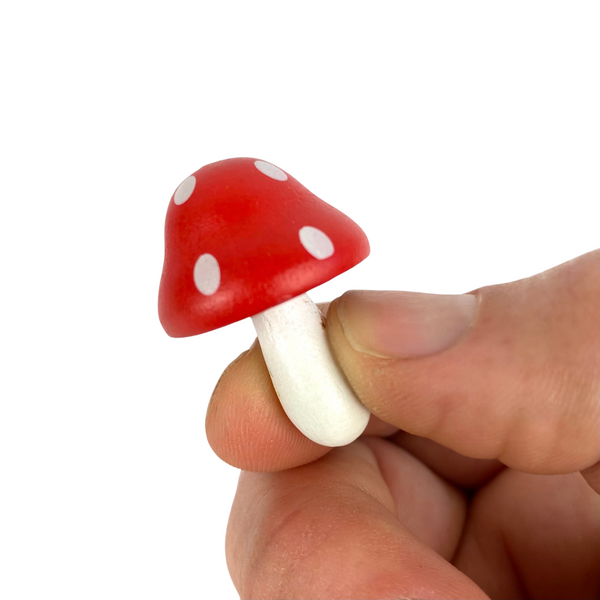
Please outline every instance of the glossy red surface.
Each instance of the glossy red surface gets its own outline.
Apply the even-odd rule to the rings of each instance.
[[[329,280],[359,263],[369,255],[369,245],[365,234],[350,218],[321,200],[290,176],[284,181],[276,180],[259,171],[253,158],[235,158],[207,165],[193,174],[196,180],[194,191],[187,201],[178,205],[171,199],[167,212],[165,234],[165,258],[159,294],[159,317],[166,332],[173,337],[184,337],[209,331],[253,315],[301,294]],[[220,285],[212,295],[201,294],[194,281],[194,266],[199,256],[210,253],[218,262],[220,270]],[[300,242],[299,230],[306,226],[317,228],[328,236],[335,249],[332,256],[320,260],[311,255]]]

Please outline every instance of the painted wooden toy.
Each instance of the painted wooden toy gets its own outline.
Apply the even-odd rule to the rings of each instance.
[[[330,352],[321,311],[304,293],[356,265],[369,255],[369,245],[365,234],[351,219],[318,198],[283,170],[267,162],[250,158],[234,158],[206,165],[181,183],[170,201],[166,218],[164,264],[159,293],[159,318],[166,332],[173,337],[191,336],[219,328],[247,317],[252,318],[273,384],[285,412],[298,429],[313,441],[326,446],[340,446],[350,443],[364,431],[370,414],[357,399]]]

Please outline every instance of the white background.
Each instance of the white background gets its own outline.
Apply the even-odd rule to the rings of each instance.
[[[0,259],[1,263],[0,490],[0,597],[4,599],[236,599],[225,565],[224,534],[238,473],[211,453],[204,434],[204,415],[210,394],[223,368],[254,340],[247,321],[200,337],[172,340],[163,332],[157,319],[156,300],[162,264],[164,215],[171,194],[181,180],[207,162],[235,156],[253,156],[277,164],[363,226],[373,249],[367,261],[312,293],[314,300],[326,300],[352,287],[453,293],[528,276],[599,246],[600,150],[600,5],[596,2],[265,2],[7,1],[0,8]]]

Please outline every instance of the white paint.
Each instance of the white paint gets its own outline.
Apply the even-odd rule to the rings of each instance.
[[[196,184],[196,178],[192,175],[183,181],[177,189],[174,195],[174,202],[176,205],[180,205],[184,203],[189,199],[193,192],[195,188]]]
[[[358,400],[343,374],[339,369],[331,351],[322,322],[322,315],[319,308],[304,294],[252,317],[263,353],[273,384],[283,408],[290,419],[301,432],[316,443],[332,447],[349,444],[363,432],[369,420],[370,412]]]
[[[310,226],[304,226],[299,231],[299,238],[304,248],[314,257],[321,260],[331,257],[335,251],[334,245],[330,239],[325,233],[318,229]]]
[[[218,261],[212,254],[202,254],[197,260],[194,267],[193,274],[194,283],[199,292],[205,295],[209,296],[215,293],[219,289],[221,278],[221,273]]]
[[[280,181],[286,181],[288,178],[286,173],[279,168],[272,164],[265,161],[260,160],[256,160],[254,164],[257,169],[265,175],[273,179]]]

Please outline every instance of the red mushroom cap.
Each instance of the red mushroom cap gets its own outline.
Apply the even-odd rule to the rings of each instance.
[[[369,255],[369,245],[365,234],[352,220],[314,195],[293,178],[272,164],[251,158],[235,158],[206,165],[186,179],[174,193],[167,211],[165,233],[165,258],[159,293],[159,318],[166,332],[173,337],[191,336],[212,330],[256,314],[308,291],[356,265]]]

